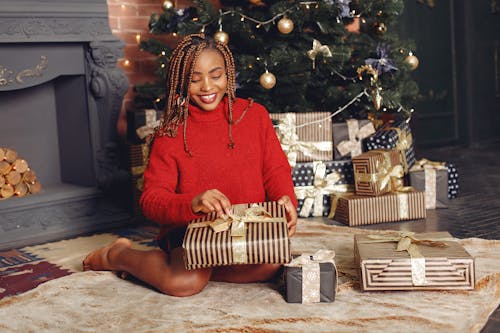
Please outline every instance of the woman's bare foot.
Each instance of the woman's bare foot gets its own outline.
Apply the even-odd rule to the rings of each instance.
[[[111,243],[94,251],[87,255],[83,262],[83,271],[94,270],[98,271],[101,270],[117,270],[120,268],[112,266],[113,257],[116,257],[117,254],[123,250],[131,247],[132,243],[129,239],[125,238],[119,238]]]

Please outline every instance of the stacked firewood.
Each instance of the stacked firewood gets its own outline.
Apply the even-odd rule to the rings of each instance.
[[[0,148],[0,199],[5,199],[14,196],[18,196],[20,197],[39,192],[41,189],[41,185],[38,181],[35,172],[30,169],[26,160],[19,157],[16,151],[8,148]]]

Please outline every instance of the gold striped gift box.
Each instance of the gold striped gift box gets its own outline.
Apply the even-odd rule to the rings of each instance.
[[[407,235],[403,233],[368,235],[355,235],[354,248],[356,266],[360,271],[360,286],[363,291],[392,290],[450,290],[454,289],[471,290],[475,288],[475,279],[474,258],[447,232],[428,233],[410,234],[409,238],[418,240],[410,243],[407,250],[397,251],[399,242]]]
[[[203,218],[197,219],[189,223],[183,242],[184,260],[187,269],[193,269],[238,264],[280,263],[288,263],[291,258],[285,207],[274,202],[265,202],[252,204],[240,204],[232,206],[233,215],[226,220],[216,219],[215,213],[210,214]]]
[[[355,190],[357,194],[375,196],[390,192],[394,188],[402,185],[403,170],[399,151],[395,150],[373,150],[360,154],[352,159],[355,183]]]
[[[381,223],[384,222],[394,222],[404,220],[410,220],[426,218],[425,197],[425,192],[421,191],[409,191],[411,192],[394,193],[390,193],[375,197],[366,196],[362,196],[352,193],[345,194],[335,198],[332,197],[332,202],[337,201],[337,204],[334,217],[337,221],[353,226]]]

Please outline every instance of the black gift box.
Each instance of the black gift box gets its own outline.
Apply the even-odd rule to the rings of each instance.
[[[448,169],[448,198],[450,199],[455,198],[458,196],[459,188],[458,176],[458,171],[455,165],[452,163],[447,162],[446,165]]]
[[[145,143],[144,138],[140,138],[137,133],[137,129],[141,128],[143,126],[147,125],[154,126],[151,124],[146,124],[148,119],[148,115],[155,115],[151,117],[151,121],[157,121],[161,119],[164,114],[164,110],[144,109],[140,109],[136,110],[126,110],[127,124],[127,142],[135,144]]]
[[[340,123],[332,123],[333,131],[334,155],[335,159],[339,159],[353,157],[350,152],[344,155],[339,150],[339,144],[349,141],[349,130],[348,121]],[[367,131],[366,133],[370,136],[375,131],[373,125],[370,126],[371,122],[372,121],[365,119],[361,120],[357,120],[357,125],[358,131],[356,137],[354,140],[359,143],[360,153],[362,152],[363,148],[363,143],[364,135],[363,131]],[[360,132],[363,133],[360,139],[359,134]],[[371,133],[367,130],[369,129],[373,132]]]
[[[303,281],[302,278],[303,267],[291,267],[285,266],[284,269],[285,291],[285,300],[289,303],[303,303],[302,286]],[[335,266],[330,262],[318,263],[320,267],[320,302],[332,302],[335,300],[337,280],[336,279],[336,273]]]
[[[434,191],[435,195],[434,200],[428,201],[433,197],[426,190],[426,185],[428,188],[429,184],[426,184],[426,172],[424,168],[419,170],[411,170],[409,174],[410,184],[416,191],[424,191],[426,199],[426,209],[441,208],[447,208],[448,204],[448,173],[447,169],[434,170],[435,174],[435,178],[433,177],[435,184]],[[429,191],[433,191],[430,188]]]

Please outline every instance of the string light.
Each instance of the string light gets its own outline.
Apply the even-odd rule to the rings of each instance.
[[[136,34],[135,38],[137,43],[139,44],[141,40],[141,35],[140,34]]]
[[[126,59],[123,61],[123,65],[126,67],[130,66],[131,63],[130,60]]]

